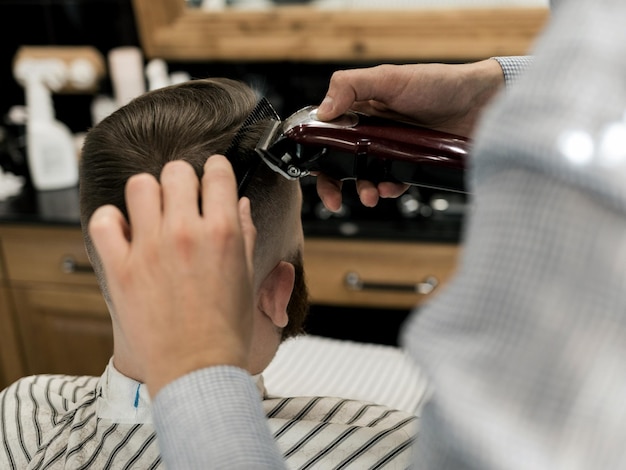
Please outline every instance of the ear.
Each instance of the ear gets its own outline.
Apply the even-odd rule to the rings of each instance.
[[[291,297],[295,281],[295,269],[292,264],[281,260],[262,282],[259,289],[259,296],[258,307],[264,314],[268,316],[277,327],[284,328],[288,323],[287,307]]]

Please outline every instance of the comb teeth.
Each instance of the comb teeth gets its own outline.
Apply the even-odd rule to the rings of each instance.
[[[275,110],[267,99],[263,97],[259,101],[253,110],[246,118],[238,130],[225,153],[225,155],[233,167],[238,184],[238,193],[241,198],[250,180],[261,160],[254,151],[254,148],[248,150],[245,155],[242,155],[239,147],[243,138],[251,126],[265,120],[280,120],[280,118]]]

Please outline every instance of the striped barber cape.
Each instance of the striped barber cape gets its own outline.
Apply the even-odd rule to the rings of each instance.
[[[102,377],[82,377],[58,375],[40,375],[23,378],[0,393],[0,469],[73,469],[163,469],[150,412],[150,401],[146,388],[139,383],[119,373],[110,361]],[[264,397],[263,403],[270,427],[289,467],[293,469],[405,469],[411,465],[411,445],[417,431],[417,418],[410,413],[367,402],[333,397]],[[258,378],[257,385],[263,391],[262,378]]]

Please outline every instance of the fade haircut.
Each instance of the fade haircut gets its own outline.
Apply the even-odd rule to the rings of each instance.
[[[125,197],[125,184],[130,177],[139,173],[150,173],[158,179],[165,164],[173,160],[184,160],[191,164],[200,179],[208,156],[224,153],[241,125],[257,104],[258,98],[253,89],[241,82],[224,78],[212,78],[191,81],[158,89],[139,96],[104,119],[88,132],[82,148],[79,189],[81,225],[86,247],[104,297],[111,305],[102,265],[88,232],[88,223],[96,208],[106,204],[113,204],[128,218]],[[256,254],[272,247],[273,236],[282,230],[282,223],[293,201],[290,183],[265,165],[257,165],[244,194],[250,199],[252,216],[257,230]],[[302,333],[307,310],[302,301],[306,293],[302,263],[302,254],[297,252],[288,259],[296,267],[296,284],[292,298],[288,310],[289,322],[282,332],[283,339]],[[237,147],[243,151],[236,158],[255,159],[252,151],[264,127],[260,124],[247,131]]]

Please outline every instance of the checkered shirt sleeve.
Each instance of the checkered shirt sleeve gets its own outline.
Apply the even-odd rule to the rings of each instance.
[[[514,84],[517,80],[528,68],[532,63],[532,56],[504,56],[500,57],[493,57],[500,65],[503,71],[505,80],[505,85],[507,88]]]

